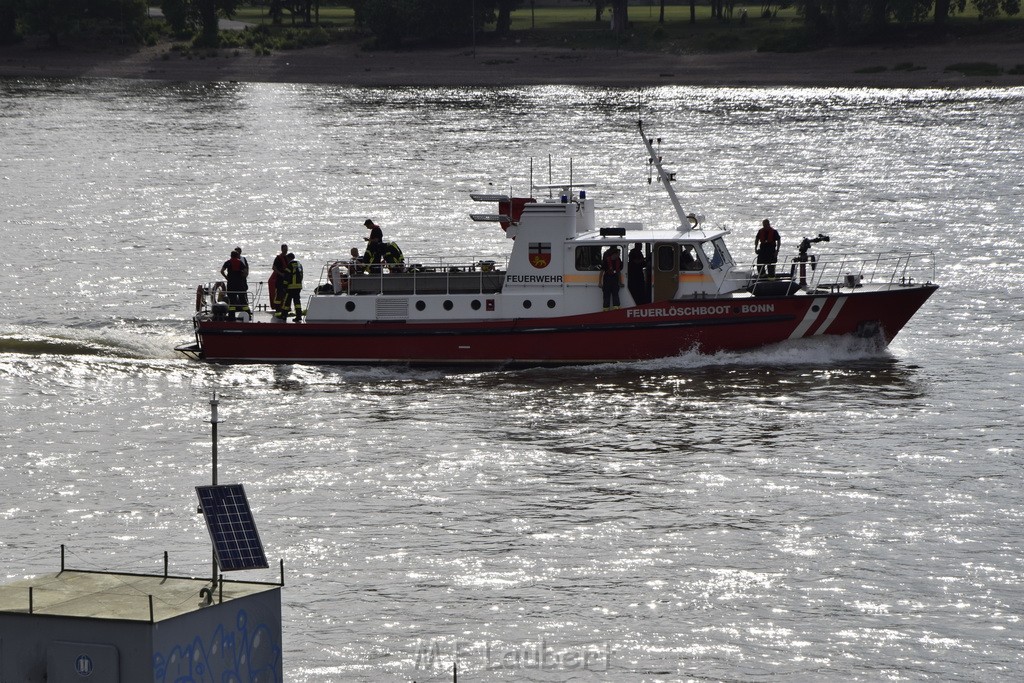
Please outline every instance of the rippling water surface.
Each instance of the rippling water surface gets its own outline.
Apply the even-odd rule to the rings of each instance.
[[[287,681],[450,680],[455,657],[464,680],[893,679],[1013,679],[1023,674],[1021,449],[1024,207],[1024,90],[930,91],[657,88],[643,92],[562,87],[509,89],[362,89],[289,85],[0,80],[0,223],[7,255],[0,309],[0,562],[8,579],[55,570],[63,542],[72,568],[159,571],[165,548],[177,573],[204,574],[210,550],[193,489],[209,480],[209,397],[221,392],[220,480],[245,482],[269,556],[285,560],[285,669]],[[469,190],[518,191],[549,176],[592,182],[602,222],[671,220],[671,208],[647,178],[646,159],[633,127],[639,100],[650,134],[659,135],[687,207],[732,230],[732,251],[746,260],[761,218],[773,218],[788,254],[802,237],[830,233],[834,251],[893,249],[936,252],[940,290],[885,352],[846,339],[613,366],[482,372],[289,365],[209,366],[174,357],[172,346],[188,340],[195,284],[213,279],[232,246],[242,244],[255,273],[267,272],[278,243],[286,240],[315,277],[320,264],[361,243],[363,219],[374,217],[409,255],[503,255],[509,248],[493,225],[468,222]]]

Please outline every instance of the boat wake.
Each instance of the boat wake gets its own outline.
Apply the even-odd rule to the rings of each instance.
[[[675,356],[640,361],[568,366],[559,369],[564,372],[575,372],[588,375],[598,373],[666,373],[728,367],[771,368],[809,367],[825,368],[862,361],[892,359],[892,354],[881,339],[846,336],[822,336],[808,339],[793,340],[754,349],[738,351],[722,351],[712,354],[702,353],[699,348],[692,348]],[[551,369],[522,369],[523,374],[541,372],[550,375]]]
[[[105,330],[66,328],[58,330],[39,330],[28,332],[15,328],[0,331],[0,354],[19,354],[37,356],[49,355],[58,356],[95,356],[132,359],[167,359],[175,357],[171,340],[179,337],[180,333],[172,335],[153,330],[149,336],[124,329],[113,329]]]
[[[710,355],[700,353],[697,348],[673,357],[641,362],[635,364],[649,370],[668,370],[731,366],[782,367],[824,367],[858,361],[891,358],[892,354],[881,339],[847,336],[826,336],[788,341],[755,349],[740,351],[722,351]]]

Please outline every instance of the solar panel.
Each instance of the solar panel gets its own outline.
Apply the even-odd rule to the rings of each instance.
[[[211,486],[197,486],[196,489],[214,548],[217,564],[222,572],[269,567],[242,484]]]

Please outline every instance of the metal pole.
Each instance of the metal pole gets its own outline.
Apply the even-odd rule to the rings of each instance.
[[[659,179],[667,193],[679,219],[680,223],[680,230],[685,232],[691,229],[690,223],[686,214],[670,182],[674,179],[674,174],[663,168],[661,156],[656,153],[652,145],[652,140],[647,137],[644,132],[642,126],[642,121],[638,121],[638,128],[645,146],[649,154],[650,161],[655,167],[659,175]],[[660,138],[658,141],[660,147]]]
[[[214,390],[212,397],[210,401],[211,411],[212,445],[212,485],[216,486],[218,482],[217,454],[217,432],[219,420],[218,417],[218,408],[219,402],[216,390]]]
[[[212,485],[216,486],[218,482],[217,443],[217,433],[219,420],[218,415],[218,407],[219,403],[217,393],[215,389],[210,401],[211,411],[212,449]],[[212,553],[212,587],[216,587],[217,583],[217,571],[218,569],[215,549]]]

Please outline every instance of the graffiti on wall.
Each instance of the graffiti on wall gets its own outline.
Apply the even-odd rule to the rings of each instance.
[[[280,683],[279,673],[282,669],[281,658],[281,643],[274,638],[279,629],[266,624],[249,624],[246,610],[238,610],[234,627],[220,623],[209,638],[196,637],[191,643],[175,645],[167,652],[155,653],[153,660],[154,680],[158,683],[227,683],[231,682],[262,683]]]

